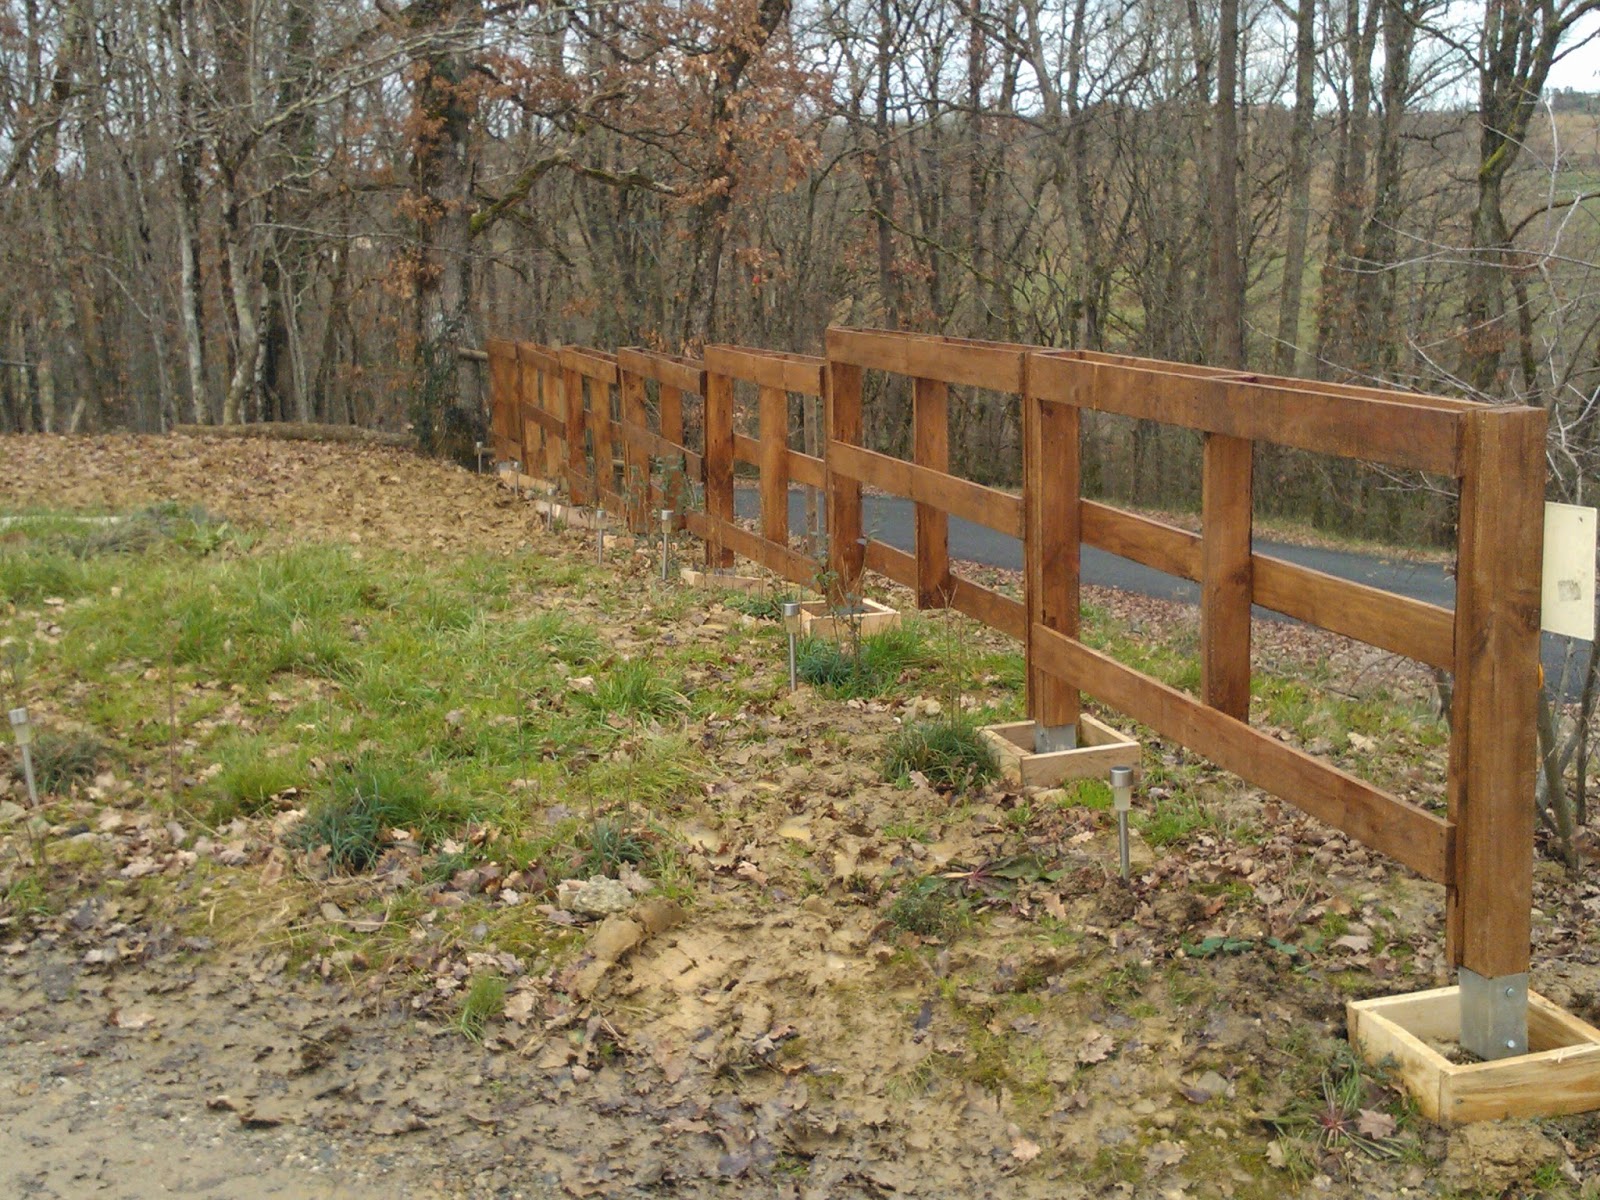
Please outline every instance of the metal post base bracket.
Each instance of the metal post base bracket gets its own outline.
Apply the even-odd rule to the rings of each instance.
[[[1035,754],[1045,754],[1078,749],[1078,729],[1075,724],[1056,726],[1045,726],[1041,724],[1036,727],[1035,736]]]
[[[1528,1050],[1528,1004],[1529,978],[1527,973],[1486,978],[1463,966],[1459,971],[1460,1015],[1460,1046],[1485,1061],[1526,1054]]]

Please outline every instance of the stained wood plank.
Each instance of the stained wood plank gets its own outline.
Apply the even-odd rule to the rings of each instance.
[[[1084,500],[1080,506],[1083,540],[1098,548],[1175,576],[1193,581],[1199,580],[1201,568],[1200,536],[1173,525],[1114,508],[1101,503]]]
[[[1359,641],[1448,671],[1453,668],[1454,615],[1451,610],[1343,579],[1263,554],[1252,556],[1254,602],[1263,607]]]
[[[617,351],[617,363],[620,370],[632,372],[642,378],[695,394],[703,394],[704,387],[705,365],[700,361],[665,354],[636,347],[626,347]]]
[[[729,521],[723,521],[708,515],[691,511],[685,514],[685,525],[690,531],[704,540],[708,546],[715,544],[728,548],[730,555],[734,553],[758,563],[800,586],[810,587],[814,585],[817,565],[812,559],[786,546],[780,546]]]
[[[623,417],[621,434],[623,465],[623,480],[622,493],[627,500],[626,522],[633,533],[642,533],[650,527],[650,512],[659,507],[653,480],[651,456],[639,438],[627,436],[631,432],[648,433],[647,399],[643,376],[623,364],[619,354],[621,408]]]
[[[1028,625],[1026,608],[1022,602],[981,586],[958,575],[953,575],[950,607],[1020,642],[1025,641]]]
[[[825,408],[828,441],[826,486],[829,529],[829,561],[828,598],[831,603],[843,604],[859,592],[864,560],[861,483],[840,470],[837,446],[859,447],[862,436],[862,371],[859,366],[830,360]]]
[[[1209,705],[1242,721],[1249,717],[1251,660],[1252,534],[1253,443],[1217,434],[1205,434],[1202,453],[1201,638],[1202,697]]]
[[[825,454],[833,472],[915,501],[1019,539],[1023,536],[1022,500],[1014,495],[920,467],[915,464],[854,445],[830,442]]]
[[[758,394],[760,443],[759,454],[760,523],[762,534],[766,539],[780,545],[788,546],[788,395],[782,388],[762,386]]]
[[[705,390],[704,478],[706,511],[708,516],[719,523],[705,539],[706,562],[713,569],[732,567],[733,553],[716,539],[716,528],[732,523],[734,515],[733,481],[734,477],[734,398],[732,377],[716,372],[707,375]]]
[[[710,345],[705,348],[705,362],[707,368],[762,387],[780,388],[787,392],[814,397],[822,396],[825,385],[827,362],[823,358],[772,351],[722,345]]]
[[[561,374],[566,427],[565,439],[567,456],[564,474],[569,496],[575,504],[586,504],[591,496],[585,441],[584,381],[580,372],[563,364]]]
[[[825,465],[823,459],[808,455],[800,451],[790,450],[787,457],[787,469],[792,482],[818,488],[823,487],[825,482]]]
[[[1454,689],[1449,787],[1450,814],[1457,826],[1456,886],[1446,897],[1451,962],[1490,978],[1527,971],[1530,954],[1537,698],[1538,694],[1546,418],[1541,409],[1510,408],[1478,411],[1467,415],[1459,515]]]
[[[1076,727],[1082,710],[1078,683],[1070,677],[1045,670],[1038,655],[1033,630],[1045,627],[1071,639],[1078,636],[1080,616],[1081,510],[1080,417],[1076,406],[1043,402],[1030,394],[1024,399],[1025,581],[1027,684],[1027,714],[1042,728]]]
[[[618,367],[615,355],[591,348],[574,346],[563,346],[558,353],[562,368],[601,383],[615,385],[618,381]]]
[[[919,609],[941,608],[947,606],[952,591],[948,542],[949,520],[944,510],[924,499],[916,501],[914,512],[914,543],[917,562],[917,581],[915,587]],[[919,472],[928,472],[949,480],[949,436],[948,385],[941,380],[918,378],[913,383],[913,454]]]
[[[1456,873],[1452,824],[1317,759],[1044,626],[1034,624],[1032,652],[1038,665],[1171,739],[1435,881],[1448,883]]]
[[[1084,407],[1250,440],[1453,476],[1458,475],[1462,412],[1397,400],[1390,402],[1278,387],[1226,378],[1211,378],[1036,354],[1029,356],[1027,371],[1030,384],[1042,398],[1063,401],[1076,394]],[[1092,377],[1087,387],[1082,384],[1085,371]]]
[[[1020,394],[1023,389],[1026,347],[891,332],[840,328],[829,328],[826,336],[829,361],[945,382]]]
[[[916,585],[916,560],[914,556],[880,541],[869,540],[864,549],[864,564],[867,569],[913,589]]]

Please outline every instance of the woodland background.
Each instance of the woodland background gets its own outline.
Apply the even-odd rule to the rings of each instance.
[[[482,0],[5,0],[0,14],[0,430],[74,431],[292,419],[415,429],[426,444],[469,444],[482,418],[482,370],[456,354],[489,336],[685,350],[716,340],[815,353],[830,322],[1096,349],[1537,404],[1550,410],[1553,497],[1588,501],[1600,446],[1600,119],[1595,96],[1546,89],[1550,67],[1592,37],[1597,0],[1149,0],[614,0],[574,5]],[[1428,541],[1449,532],[1450,500],[1433,482],[1268,454],[1257,504],[1337,529]],[[1099,420],[1090,430],[1091,490],[1158,507],[1188,507],[1199,483],[1191,441],[1153,426]],[[963,391],[951,403],[958,470],[985,482],[1014,483],[1018,433],[1014,401]],[[885,386],[869,408],[873,444],[902,448],[910,428],[906,395]]]

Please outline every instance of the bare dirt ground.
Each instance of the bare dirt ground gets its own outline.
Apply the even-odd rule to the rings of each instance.
[[[1589,1116],[1446,1131],[1420,1121],[1380,1074],[1354,1070],[1344,1045],[1344,1000],[1444,983],[1439,891],[1171,747],[1146,743],[1154,803],[1196,818],[1173,837],[1136,838],[1134,880],[1119,880],[1109,813],[992,784],[964,800],[883,780],[878,749],[919,698],[852,701],[774,691],[768,681],[739,712],[691,718],[679,734],[706,759],[697,795],[670,814],[688,881],[670,896],[647,886],[629,914],[582,925],[544,905],[550,940],[537,955],[512,949],[491,918],[509,903],[478,874],[428,885],[333,878],[284,848],[280,814],[209,830],[162,810],[159,763],[76,789],[53,809],[52,844],[94,846],[93,860],[58,853],[51,906],[0,911],[0,1195],[55,1197],[442,1196],[1151,1197],[1600,1196],[1600,1123]],[[0,510],[109,511],[167,499],[202,506],[259,530],[264,544],[324,541],[440,559],[486,553],[586,562],[589,541],[548,529],[489,480],[387,448],[176,438],[0,439]],[[1600,1016],[1600,972],[1591,922],[1600,890],[1540,862],[1534,986],[1591,1021]],[[611,643],[635,641],[652,562],[644,555],[597,594],[555,591],[544,603],[590,615]],[[503,1010],[477,1042],[461,1036],[449,1009],[467,976],[489,964],[511,981]],[[1340,662],[1353,689],[1378,667],[1338,646],[1279,628],[1263,632],[1262,654]],[[714,650],[740,630],[739,617],[708,596],[669,628],[673,639]],[[1136,638],[1168,639],[1186,618],[1160,605],[1098,597]],[[936,925],[907,919],[905,901],[927,879],[960,896],[965,921]],[[1429,750],[1398,735],[1385,747],[1394,777],[1438,782]],[[48,641],[54,609],[0,598],[0,613]],[[41,679],[27,698],[43,712],[66,707],[72,680]],[[6,879],[19,879],[27,843],[15,813],[5,829]],[[403,953],[351,950],[354,935],[397,935]],[[448,923],[483,903],[484,923]]]

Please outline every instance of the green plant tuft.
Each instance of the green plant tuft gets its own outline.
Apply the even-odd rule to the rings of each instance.
[[[654,660],[643,658],[618,662],[598,680],[594,692],[582,695],[582,701],[597,715],[636,719],[674,717],[689,709],[689,700]]]
[[[432,844],[461,815],[447,810],[428,788],[403,767],[379,760],[365,759],[333,777],[330,793],[317,800],[291,835],[294,844],[305,851],[327,846],[332,864],[341,871],[357,873],[371,869],[381,855],[385,829],[404,828],[415,831],[424,845]]]
[[[489,1021],[504,1014],[507,981],[498,974],[485,973],[474,976],[463,996],[461,1010],[457,1019],[457,1029],[471,1041],[482,1042]]]
[[[61,733],[43,730],[38,736],[32,748],[31,754],[37,786],[44,795],[66,792],[73,785],[93,778],[100,766],[109,757],[110,749],[104,741],[94,734],[85,732]],[[19,780],[24,776],[20,753],[14,761],[14,774]]]
[[[796,662],[797,674],[801,680],[838,698],[865,698],[880,695],[897,683],[903,672],[929,663],[930,657],[922,634],[911,628],[903,626],[863,637],[853,642],[848,639],[838,642],[817,638],[804,638],[797,647]]]
[[[939,879],[925,878],[911,883],[896,896],[887,909],[886,916],[891,923],[907,932],[930,937],[945,937],[965,927],[970,922],[970,915],[965,904],[946,890]]]
[[[951,717],[910,723],[902,727],[891,741],[884,767],[887,779],[898,780],[918,771],[935,788],[963,790],[998,776],[999,765],[993,752],[982,737],[975,720]]]

